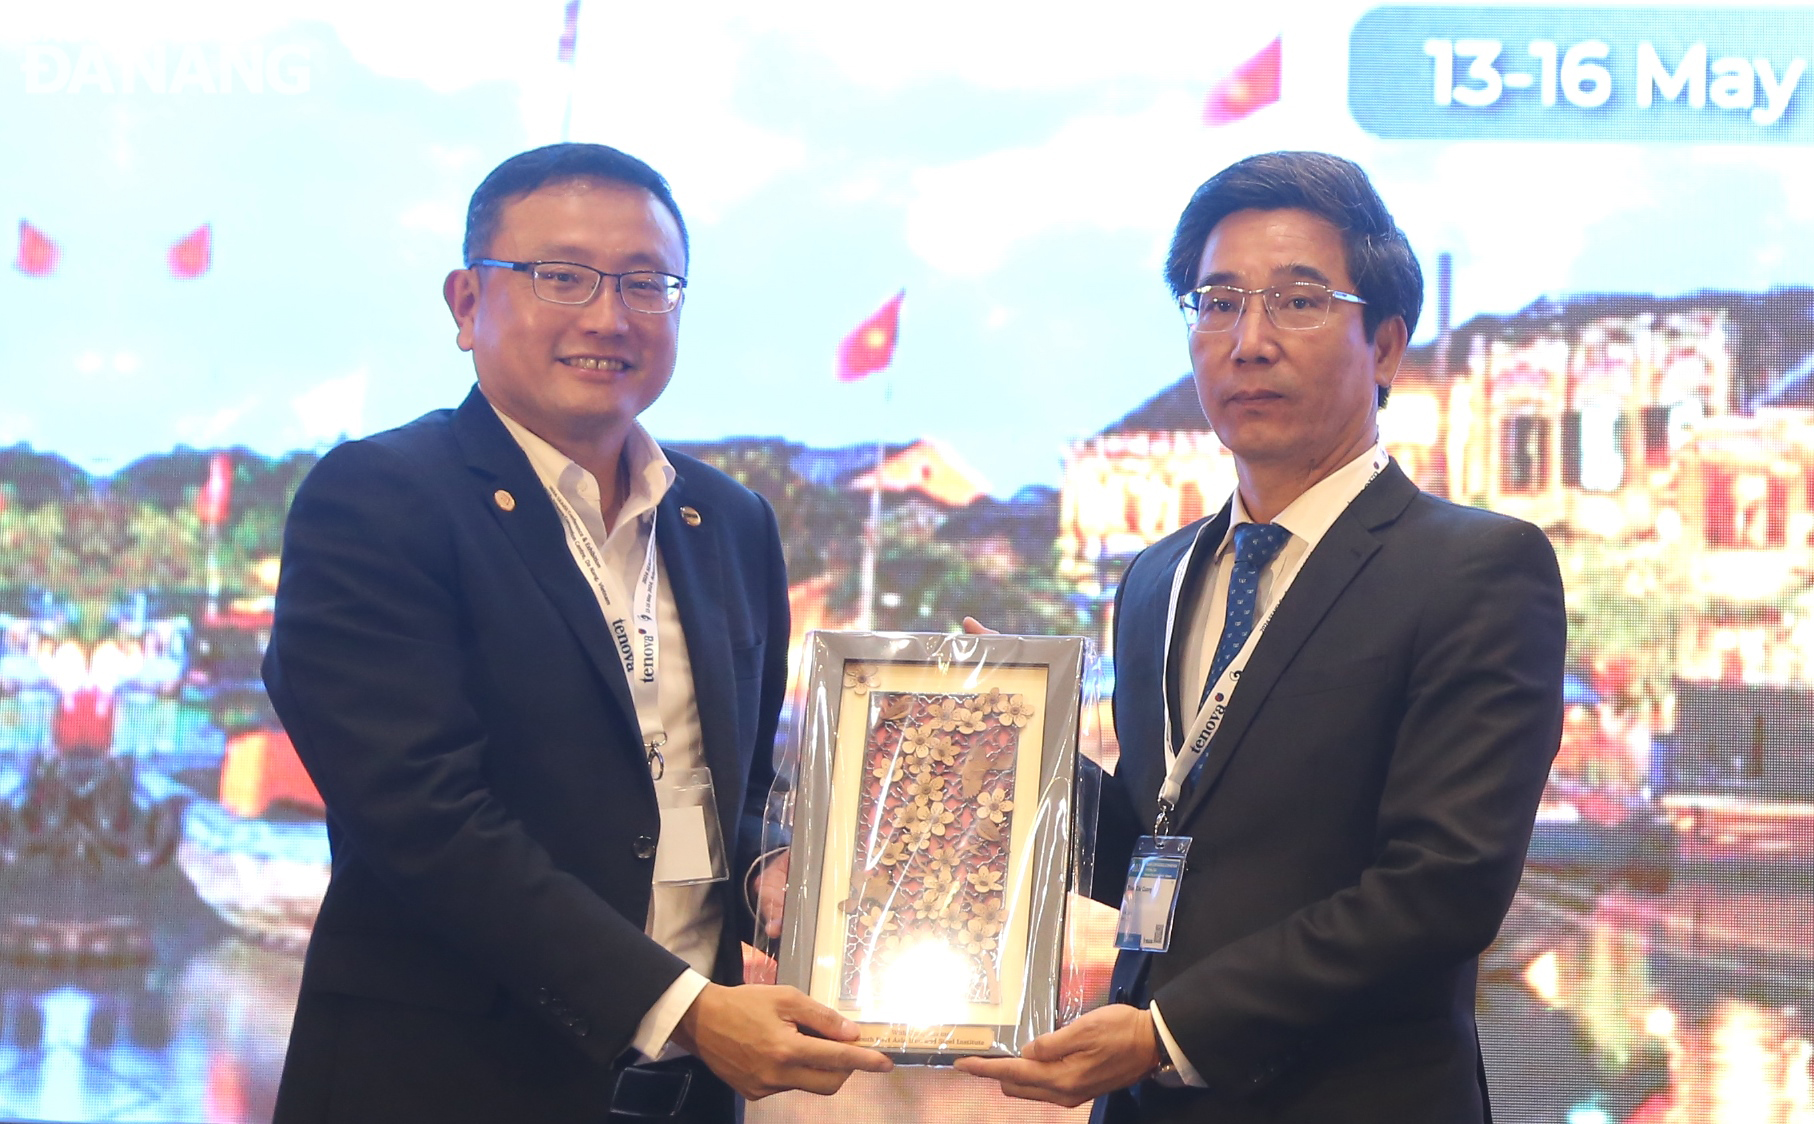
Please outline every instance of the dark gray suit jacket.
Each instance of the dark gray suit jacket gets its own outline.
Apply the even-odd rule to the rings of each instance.
[[[1491,942],[1516,890],[1535,812],[1559,738],[1566,622],[1557,560],[1542,531],[1526,523],[1426,496],[1393,463],[1354,500],[1308,558],[1255,649],[1197,780],[1176,813],[1174,830],[1193,837],[1170,951],[1148,957],[1123,954],[1114,981],[1124,1001],[1157,1000],[1170,1030],[1212,1089],[1171,1091],[1148,1082],[1098,1103],[1097,1120],[1418,1124],[1462,1124],[1487,1118],[1473,1014],[1477,955]],[[1203,537],[1179,610],[1185,620],[1229,520],[1228,511],[1157,542],[1132,562],[1117,595],[1114,710],[1122,757],[1105,794],[1099,881],[1118,894],[1133,837],[1151,830],[1165,767],[1161,677],[1176,708],[1180,693],[1177,651],[1165,652],[1165,617],[1173,575],[1200,531]]]
[[[274,704],[327,805],[334,869],[308,953],[277,1113],[279,1122],[382,1120],[593,1120],[638,1022],[685,965],[644,935],[660,817],[626,680],[593,594],[571,559],[557,514],[523,452],[476,389],[460,407],[330,451],[302,484],[290,514],[265,679]],[[701,462],[670,452],[679,477],[660,505],[657,540],[686,637],[705,749],[726,840],[751,841],[772,776],[771,750],[784,690],[789,623],[784,567],[774,515],[765,501]],[[729,882],[717,887],[727,921],[714,975],[725,984],[739,980],[738,903]]]

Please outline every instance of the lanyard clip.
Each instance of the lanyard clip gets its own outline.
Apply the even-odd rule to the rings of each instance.
[[[663,736],[645,743],[646,760],[650,767],[652,779],[659,782],[665,774],[665,760],[660,750],[665,744],[667,738]]]
[[[1168,835],[1171,824],[1171,816],[1175,806],[1172,801],[1160,797],[1157,804],[1158,810],[1156,818],[1154,834],[1160,836]]]

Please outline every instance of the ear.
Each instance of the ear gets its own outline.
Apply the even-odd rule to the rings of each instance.
[[[461,350],[472,352],[475,340],[475,324],[479,295],[478,270],[469,268],[452,270],[444,280],[443,295],[452,316],[458,327],[456,341]]]
[[[1375,363],[1374,380],[1379,387],[1389,388],[1394,380],[1408,344],[1408,330],[1405,320],[1400,316],[1393,316],[1379,325],[1371,345]]]

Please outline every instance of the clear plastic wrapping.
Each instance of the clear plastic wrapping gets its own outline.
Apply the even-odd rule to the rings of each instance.
[[[856,1021],[867,1044],[906,1064],[941,1064],[961,1055],[1008,1055],[1078,1012],[1063,1009],[1077,989],[1063,987],[1069,892],[1088,891],[1087,874],[1095,807],[1080,808],[1079,744],[1097,700],[1084,695],[1097,684],[1093,646],[1082,637],[816,632],[807,635],[788,757],[793,787],[770,801],[765,837],[791,847],[777,977]]]

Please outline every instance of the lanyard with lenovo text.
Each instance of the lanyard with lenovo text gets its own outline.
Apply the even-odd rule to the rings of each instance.
[[[1300,553],[1288,570],[1282,570],[1270,585],[1270,604],[1235,657],[1231,660],[1211,689],[1205,692],[1187,732],[1187,740],[1176,750],[1161,786],[1157,802],[1156,835],[1164,836],[1171,830],[1171,815],[1176,810],[1186,780],[1201,760],[1225,716],[1230,699],[1262,635],[1309,556],[1309,550]],[[1203,546],[1201,532],[1174,572],[1165,627],[1165,652],[1172,652],[1175,627],[1185,579],[1196,551]],[[1162,709],[1166,753],[1172,755],[1174,746],[1168,679],[1162,675]],[[1377,450],[1374,457],[1367,483],[1376,478],[1390,460],[1383,450]]]
[[[652,777],[659,782],[666,770],[662,751],[667,739],[660,711],[658,684],[659,632],[657,619],[658,561],[656,542],[656,508],[648,512],[647,545],[633,596],[626,596],[589,527],[557,487],[547,488],[561,520],[570,549],[597,597],[630,688]]]
[[[1171,762],[1159,792],[1155,830],[1156,835],[1165,837],[1171,830],[1171,815],[1177,806],[1184,784],[1208,747],[1226,712],[1228,701],[1253,651],[1281,601],[1283,590],[1303,562],[1301,557],[1290,574],[1281,574],[1272,586],[1271,604],[1259,620],[1235,657],[1228,663],[1212,690],[1206,692],[1189,728],[1189,740],[1174,753],[1169,698],[1163,698],[1165,746]],[[1196,551],[1201,545],[1201,532],[1174,574],[1165,630],[1166,651],[1172,651],[1173,635],[1184,579]]]

